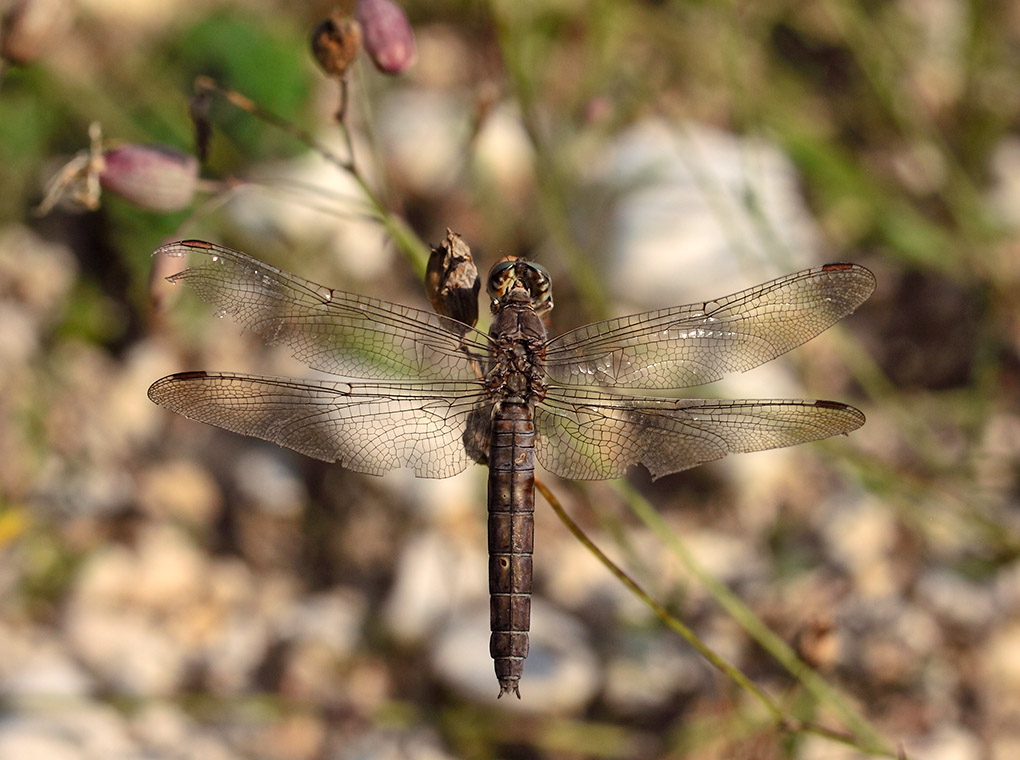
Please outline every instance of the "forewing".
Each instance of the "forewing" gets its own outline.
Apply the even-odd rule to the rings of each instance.
[[[426,311],[330,289],[278,269],[239,252],[202,241],[183,241],[162,246],[153,254],[175,256],[194,255],[199,263],[167,279],[189,285],[199,297],[252,331],[269,344],[288,346],[295,357],[315,369],[346,377],[386,380],[462,381],[476,379],[488,350],[486,336],[455,320]]]
[[[851,432],[861,426],[866,418],[858,409],[836,402],[808,400],[758,400],[668,399],[626,396],[581,389],[557,388],[536,408],[536,456],[544,468],[566,479],[595,480],[622,477],[630,466],[641,463],[656,478],[737,453],[789,446]]]
[[[327,462],[336,462],[353,471],[379,475],[395,468],[410,467],[418,477],[443,478],[456,474],[479,457],[468,429],[469,419],[478,417],[487,404],[479,385],[470,383],[399,384],[301,380],[229,373],[186,372],[162,378],[149,387],[148,396],[154,402],[181,415],[237,433],[263,439]]]
[[[712,382],[730,372],[745,371],[772,359],[809,340],[857,308],[874,291],[875,279],[869,269],[853,264],[830,264],[798,272],[720,299],[591,323],[551,339],[546,350],[545,368],[551,382],[569,385],[667,389],[677,389]]]

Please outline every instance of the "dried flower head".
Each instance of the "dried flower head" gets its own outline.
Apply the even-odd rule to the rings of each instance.
[[[102,146],[102,132],[100,122],[94,122],[89,126],[90,148],[79,152],[52,177],[47,181],[42,201],[33,211],[38,216],[43,216],[67,198],[75,204],[90,210],[98,208],[100,195],[99,174],[103,167]]]
[[[343,78],[350,66],[356,58],[361,47],[362,32],[357,20],[336,10],[316,26],[311,37],[311,46],[313,54],[321,67],[329,76]]]
[[[412,28],[404,10],[393,0],[359,0],[355,12],[356,17],[362,26],[365,49],[377,68],[384,73],[391,74],[401,73],[413,63],[415,55],[415,42]]]
[[[113,192],[142,207],[156,212],[169,212],[181,210],[190,204],[198,185],[199,165],[195,157],[165,146],[151,146],[128,144],[110,147],[103,141],[100,125],[94,122],[89,129],[91,144],[89,149],[78,153],[47,183],[43,200],[36,209],[37,215],[44,215],[65,199],[92,211],[100,206],[101,189]]]
[[[480,279],[469,248],[460,236],[448,229],[445,240],[440,246],[432,248],[427,268],[425,281],[426,293],[436,312],[472,326],[478,322],[478,296],[480,288]]]

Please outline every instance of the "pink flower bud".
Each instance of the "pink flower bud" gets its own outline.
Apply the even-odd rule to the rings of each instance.
[[[377,68],[384,73],[391,74],[401,73],[412,64],[415,56],[415,45],[413,33],[410,23],[403,9],[394,0],[359,0],[354,14],[362,27],[364,48]]]
[[[128,144],[107,150],[103,154],[104,166],[99,176],[101,186],[106,190],[117,194],[141,207],[158,212],[177,212],[191,204],[197,185],[200,165],[195,157],[168,147],[156,145],[150,146]]]

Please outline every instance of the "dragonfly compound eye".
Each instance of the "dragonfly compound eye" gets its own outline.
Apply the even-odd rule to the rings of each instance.
[[[496,264],[490,271],[487,284],[487,291],[495,306],[501,303],[513,288],[522,287],[528,292],[533,308],[541,315],[552,309],[551,277],[545,268],[535,263],[521,260],[507,260]]]
[[[516,264],[516,260],[507,260],[498,263],[492,267],[489,273],[487,281],[487,292],[492,299],[498,301],[511,289],[515,280],[514,273]]]

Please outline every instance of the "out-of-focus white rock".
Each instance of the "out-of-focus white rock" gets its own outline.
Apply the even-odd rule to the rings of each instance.
[[[402,731],[391,729],[371,729],[344,742],[329,756],[329,760],[452,760],[452,756],[442,748],[438,737],[430,730],[418,729]]]
[[[74,340],[58,343],[50,358],[51,372],[39,398],[45,402],[43,423],[48,442],[43,463],[33,489],[39,502],[56,511],[77,516],[107,514],[132,505],[137,487],[126,463],[135,459],[140,448],[154,437],[165,413],[146,398],[146,389],[153,379],[175,369],[167,354],[148,342],[135,345],[119,363],[98,347]]]
[[[1020,561],[1015,561],[1001,567],[993,583],[995,603],[998,610],[1011,610],[1020,609]]]
[[[587,548],[569,537],[555,548],[555,561],[536,562],[536,572],[543,577],[545,590],[550,599],[581,614],[616,623],[622,621],[640,623],[649,621],[655,614],[601,564]],[[536,551],[551,558],[552,550],[539,547]],[[636,532],[628,537],[639,540]]]
[[[5,297],[16,294],[18,301],[27,307],[32,315],[37,318],[53,317],[66,305],[66,297],[76,277],[78,268],[74,256],[66,246],[45,240],[28,228],[17,225],[8,225],[0,229],[0,282],[5,282]]]
[[[396,503],[406,505],[416,519],[421,519],[444,530],[456,541],[479,530],[483,536],[485,529],[485,488],[487,469],[481,466],[469,466],[465,471],[452,477],[440,479],[420,479],[415,477],[410,469],[405,468],[388,472],[376,481],[381,489],[391,495]]]
[[[620,136],[601,163],[593,165],[593,177],[618,192],[613,221],[610,281],[614,283],[614,293],[631,305],[652,308],[717,297],[787,271],[822,262],[818,260],[819,232],[798,190],[796,173],[791,162],[776,146],[763,139],[741,137],[696,123],[673,124],[661,119],[645,119]]]
[[[49,731],[39,725],[28,725],[16,718],[7,718],[0,722],[0,757],[15,758],[22,760],[84,760],[85,756],[73,738]]]
[[[997,614],[991,586],[972,582],[945,569],[936,569],[924,573],[917,584],[917,592],[922,602],[941,618],[961,627],[970,629],[975,632],[983,632]]]
[[[169,702],[151,701],[130,717],[130,729],[133,736],[153,750],[169,749],[184,743],[189,735],[193,735],[196,731],[193,721],[177,706]]]
[[[629,714],[640,714],[645,711],[661,707],[678,694],[692,694],[706,687],[711,677],[709,667],[701,657],[672,633],[661,630],[619,632],[614,636],[615,642],[606,667],[604,698],[614,709]]]
[[[9,712],[0,721],[0,758],[15,760],[107,760],[112,758],[130,760],[143,755],[128,734],[124,720],[112,707],[94,702],[70,701],[60,703],[59,709],[20,710]]]
[[[611,283],[611,296],[618,302],[612,311],[622,314],[717,298],[797,270],[839,257],[821,254],[821,232],[802,198],[794,165],[778,146],[761,137],[744,137],[698,123],[647,118],[636,123],[600,152],[585,152],[578,159],[590,183],[607,188],[611,196],[610,212],[597,234],[608,239],[605,281]],[[723,465],[740,491],[742,504],[777,502],[784,476],[795,454],[786,451],[728,458]],[[715,385],[717,395],[730,398],[809,397],[781,359],[745,373],[734,373]]]
[[[117,32],[109,36],[116,39],[126,34],[130,40],[136,34],[180,22],[194,7],[190,0],[170,0],[166,2],[142,2],[125,5],[112,0],[79,0],[81,8],[88,13],[98,17]]]
[[[749,543],[746,536],[708,528],[684,532],[683,539],[698,564],[715,578],[729,585],[765,576],[767,572],[767,567],[757,548]]]
[[[934,727],[929,735],[912,740],[908,739],[902,742],[903,749],[907,757],[923,758],[927,760],[978,760],[985,757],[980,739],[961,725],[942,724]]]
[[[1000,693],[1011,692],[1015,695],[1020,695],[1020,622],[1014,622],[995,631],[982,651],[982,672],[986,683]],[[1016,707],[1020,707],[1020,696],[1015,699]]]
[[[71,621],[69,632],[72,646],[76,654],[114,690],[131,695],[145,695],[168,696],[172,694],[184,675],[187,653],[152,621],[123,615],[95,612],[82,612]]]
[[[853,667],[863,669],[869,682],[896,686],[915,685],[922,679],[929,662],[938,652],[944,641],[943,631],[930,614],[900,597],[888,596],[879,599],[862,596],[843,604],[839,623],[846,634],[843,638],[843,661]]]
[[[154,379],[179,369],[167,354],[164,348],[153,341],[144,341],[131,348],[117,368],[117,372],[102,385],[102,394],[95,423],[104,438],[105,444],[112,454],[126,457],[157,434],[161,428],[165,412],[147,398],[147,389]]]
[[[367,600],[355,590],[339,587],[332,590],[298,599],[289,607],[274,628],[274,632],[277,637],[290,641],[313,641],[326,645],[336,658],[349,657],[361,643],[361,631],[367,612]]]
[[[75,655],[115,691],[148,696],[172,695],[192,669],[200,665],[210,691],[233,694],[246,688],[271,643],[271,625],[282,616],[296,593],[291,583],[271,575],[256,582],[244,565],[233,559],[213,560],[203,555],[183,533],[169,526],[143,529],[134,548],[111,546],[98,551],[83,567],[67,607],[64,624]]]
[[[527,197],[525,189],[535,182],[533,166],[534,158],[534,149],[521,122],[519,113],[515,107],[505,103],[497,106],[489,113],[474,142],[474,151],[472,156],[473,168],[484,180],[493,184],[500,196],[510,201]]]
[[[439,91],[395,89],[385,95],[377,111],[377,124],[384,152],[395,176],[413,191],[424,196],[445,195],[460,176],[460,168],[465,160],[464,151],[468,136],[470,112],[465,98],[459,98]]]
[[[248,172],[250,182],[234,188],[225,209],[241,235],[253,241],[278,243],[287,257],[278,257],[273,260],[286,270],[331,286],[337,283],[314,272],[324,258],[335,262],[348,277],[361,280],[378,278],[392,266],[392,254],[387,237],[379,224],[372,219],[361,191],[351,177],[317,155],[308,154],[289,161],[262,165]],[[364,159],[372,154],[363,143],[356,141],[355,151],[359,159],[359,171],[372,182],[372,165]],[[329,135],[322,140],[330,150],[342,156],[347,150],[332,126]],[[307,265],[300,264],[303,258],[311,259]]]
[[[445,91],[470,85],[476,76],[473,67],[477,54],[475,48],[454,25],[442,23],[428,23],[428,19],[420,19],[415,28],[415,33],[419,55],[415,65],[407,72],[407,76],[417,87]]]
[[[529,653],[520,686],[522,699],[504,697],[508,709],[530,712],[538,711],[570,714],[582,708],[597,692],[601,678],[598,662],[583,626],[574,618],[558,610],[540,597],[533,597]],[[433,667],[439,678],[465,696],[483,702],[495,699],[499,690],[489,653],[489,612],[487,603],[479,603],[453,613],[439,634],[431,658]]]
[[[0,334],[0,366],[5,367],[4,374],[26,364],[39,348],[40,342],[35,322],[24,307],[5,301],[0,301],[0,323],[5,327]]]
[[[205,760],[232,760],[239,756],[229,748],[224,739],[216,736],[214,732],[199,725],[174,704],[154,701],[142,705],[140,709],[129,716],[129,730],[131,735],[142,748],[138,756],[158,760],[180,758],[201,758]]]
[[[77,269],[76,261],[67,247],[46,241],[27,228],[15,224],[0,229],[0,282],[3,286],[0,296],[0,323],[4,328],[0,333],[0,391],[13,378],[25,373],[29,361],[39,349],[46,330],[59,318],[67,301],[67,295],[75,280]]]
[[[384,619],[392,635],[402,641],[420,640],[429,635],[458,608],[484,597],[487,592],[487,564],[483,543],[474,548],[467,544],[454,544],[443,531],[428,530],[415,537],[403,547],[398,561],[395,580],[384,608]]]
[[[129,474],[121,468],[93,463],[88,466],[71,458],[51,452],[45,463],[40,469],[35,496],[40,509],[77,517],[97,517],[111,514],[123,509],[130,504],[133,493],[133,483]]]
[[[992,208],[1002,222],[1013,228],[1020,228],[1020,137],[1008,137],[1000,142],[992,154],[990,162],[993,182],[989,200]]]
[[[937,760],[974,760],[988,756],[981,753],[981,743],[973,734],[959,725],[949,724],[941,724],[933,727],[929,733],[919,736],[897,737],[897,745],[902,747],[904,757]],[[797,757],[801,760],[861,760],[869,756],[852,747],[837,744],[827,738],[811,735],[804,735],[799,743]]]
[[[894,551],[896,536],[895,518],[885,505],[873,499],[854,499],[831,504],[825,513],[818,516],[822,522],[821,529],[830,554],[837,562],[841,563],[854,578],[854,587],[857,593],[866,597],[880,598],[897,593],[898,583],[893,573],[891,561]]]
[[[200,526],[207,525],[216,515],[221,505],[221,496],[218,486],[208,471],[192,460],[178,459],[154,463],[138,476],[138,504],[141,509],[156,519],[180,520],[186,524]]]
[[[235,485],[248,502],[263,512],[274,516],[293,518],[299,516],[308,498],[307,489],[293,467],[293,458],[289,452],[277,447],[253,447],[244,449],[234,466]]]
[[[0,652],[4,653],[0,661],[0,695],[9,700],[31,699],[72,699],[86,696],[94,686],[92,680],[82,667],[71,657],[54,632],[36,627],[20,627],[0,624]]]

